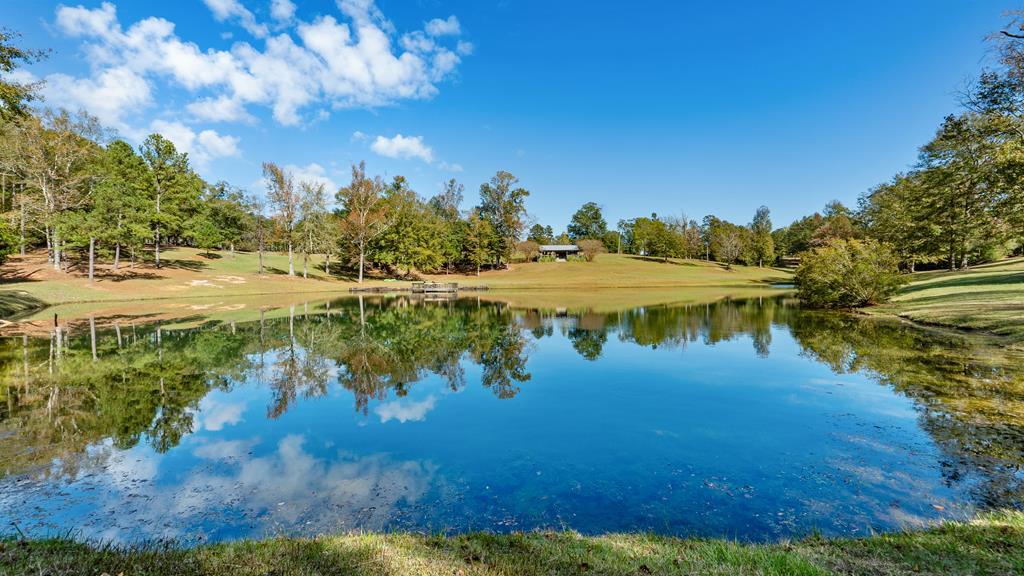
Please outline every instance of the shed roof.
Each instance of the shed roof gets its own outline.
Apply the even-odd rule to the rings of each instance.
[[[564,245],[540,245],[539,248],[540,251],[578,251],[579,249],[577,245],[573,244],[568,244]]]

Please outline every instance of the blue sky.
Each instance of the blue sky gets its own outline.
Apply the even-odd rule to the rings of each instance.
[[[770,207],[777,226],[814,211],[833,198],[853,205],[861,192],[908,167],[944,116],[956,109],[956,91],[993,57],[983,37],[999,28],[1007,2],[922,0],[844,2],[622,2],[514,0],[179,0],[175,2],[3,0],[3,24],[23,33],[23,45],[53,48],[51,59],[27,69],[37,79],[47,79],[47,103],[90,110],[132,143],[156,128],[190,151],[204,177],[258,190],[262,160],[291,166],[299,176],[344,184],[352,161],[365,159],[371,173],[406,175],[421,195],[432,196],[449,176],[466,184],[466,209],[476,203],[479,185],[500,169],[513,172],[531,192],[527,207],[536,220],[562,230],[574,210],[588,200],[603,205],[608,221],[653,213],[699,217],[711,213],[745,224],[761,203]]]

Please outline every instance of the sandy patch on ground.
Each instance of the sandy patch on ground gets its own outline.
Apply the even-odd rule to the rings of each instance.
[[[231,284],[244,284],[247,282],[244,277],[227,275],[220,276],[216,276],[214,279],[218,281],[225,282]]]

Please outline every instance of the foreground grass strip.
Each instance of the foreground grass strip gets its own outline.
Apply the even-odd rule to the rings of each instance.
[[[682,539],[642,534],[622,534],[588,537],[569,532],[498,535],[479,533],[449,537],[405,534],[354,534],[306,539],[281,538],[185,548],[166,546],[93,546],[60,539],[28,541],[0,539],[0,574],[85,575],[168,575],[191,574],[260,575],[452,575],[473,576],[575,574],[620,575],[672,574],[743,575],[769,576],[847,574],[904,575],[999,575],[1024,573],[1024,512],[1004,512],[980,517],[968,523],[948,523],[930,530],[882,535],[861,539],[833,539],[815,538],[789,543],[757,545],[710,539]]]

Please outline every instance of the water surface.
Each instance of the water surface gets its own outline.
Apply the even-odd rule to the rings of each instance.
[[[970,339],[926,332],[907,325],[802,311],[790,300],[765,298],[702,304],[665,304],[607,310],[532,308],[476,299],[435,302],[401,297],[347,299],[241,312],[234,321],[195,317],[154,322],[142,317],[101,317],[0,339],[0,528],[39,535],[70,531],[86,539],[178,538],[191,542],[284,534],[302,535],[353,529],[436,531],[574,529],[582,532],[637,531],[766,540],[807,534],[860,535],[962,517],[987,508],[1020,507],[1024,498],[1024,364],[1020,355]]]

